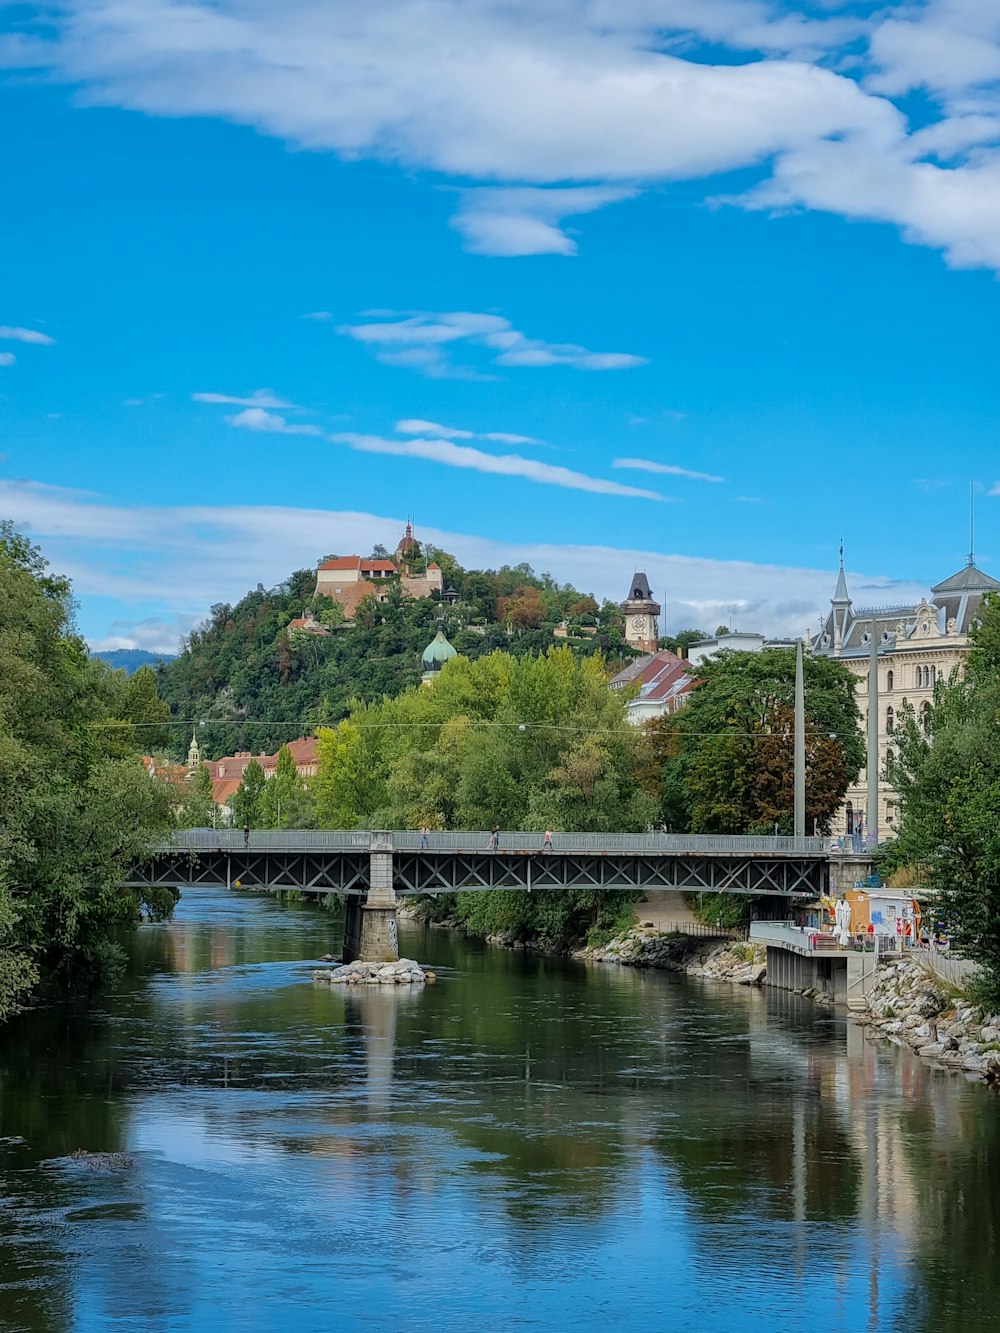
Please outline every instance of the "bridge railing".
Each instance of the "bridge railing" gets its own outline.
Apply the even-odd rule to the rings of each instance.
[[[627,854],[647,855],[670,854],[823,856],[827,849],[823,838],[770,836],[608,833],[552,833],[552,853]],[[319,830],[250,830],[249,845],[242,830],[191,829],[178,832],[171,843],[159,850],[244,851],[248,844],[253,850],[301,852],[369,850],[377,833],[366,830],[329,831]],[[384,832],[394,851],[467,852],[490,849],[490,831],[435,831],[423,836],[418,830]],[[544,853],[546,849],[543,832],[501,831],[497,850],[501,853]]]

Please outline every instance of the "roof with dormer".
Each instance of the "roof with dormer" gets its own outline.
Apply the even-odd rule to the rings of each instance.
[[[962,570],[933,586],[928,597],[917,603],[866,608],[853,606],[848,592],[842,559],[835,593],[821,631],[813,640],[813,651],[822,655],[848,657],[867,656],[870,652],[871,634],[873,626],[881,654],[918,647],[928,640],[936,640],[940,646],[947,646],[947,640],[965,639],[979,614],[984,595],[1000,589],[1000,581],[981,571],[971,557]]]

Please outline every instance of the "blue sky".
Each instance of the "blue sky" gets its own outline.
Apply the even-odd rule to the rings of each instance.
[[[961,566],[968,547],[968,486],[977,484],[977,551],[982,567],[999,574],[997,425],[1000,402],[1000,12],[991,0],[938,0],[901,6],[767,4],[751,0],[375,0],[359,5],[253,0],[59,0],[49,5],[0,3],[0,504],[75,581],[81,628],[94,644],[169,648],[209,607],[323,557],[393,543],[405,518],[470,565],[521,560],[616,599],[638,565],[666,595],[667,624],[802,632],[828,603],[843,535],[852,590],[859,602],[898,602]]]

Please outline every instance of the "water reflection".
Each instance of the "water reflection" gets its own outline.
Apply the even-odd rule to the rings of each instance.
[[[405,952],[433,964],[442,981],[428,988],[328,988],[311,983],[312,960],[336,946],[337,923],[324,913],[208,891],[186,897],[174,922],[140,932],[129,982],[92,1012],[58,1007],[24,1016],[3,1035],[0,1063],[0,1325],[10,1329],[285,1328],[319,1318],[338,1327],[462,1328],[489,1318],[517,1327],[728,1329],[985,1329],[995,1327],[997,1192],[984,1187],[999,1171],[998,1104],[983,1088],[945,1076],[797,998],[493,951],[434,930],[406,932]],[[69,1157],[75,1148],[134,1153],[134,1168],[96,1172]]]

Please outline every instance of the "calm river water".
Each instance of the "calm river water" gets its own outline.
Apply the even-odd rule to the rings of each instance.
[[[247,896],[197,890],[185,895],[171,924],[141,930],[128,983],[92,1009],[49,1009],[26,1015],[0,1034],[0,1326],[5,1330],[416,1330],[503,1329],[762,1330],[961,1330],[1000,1329],[1000,1100],[981,1086],[943,1075],[794,997],[502,952],[436,931],[403,927],[403,951],[438,969],[440,982],[417,993],[333,990],[310,982],[311,961],[338,944],[330,915]],[[130,1153],[132,1162],[110,1171],[70,1155],[76,1150]]]

